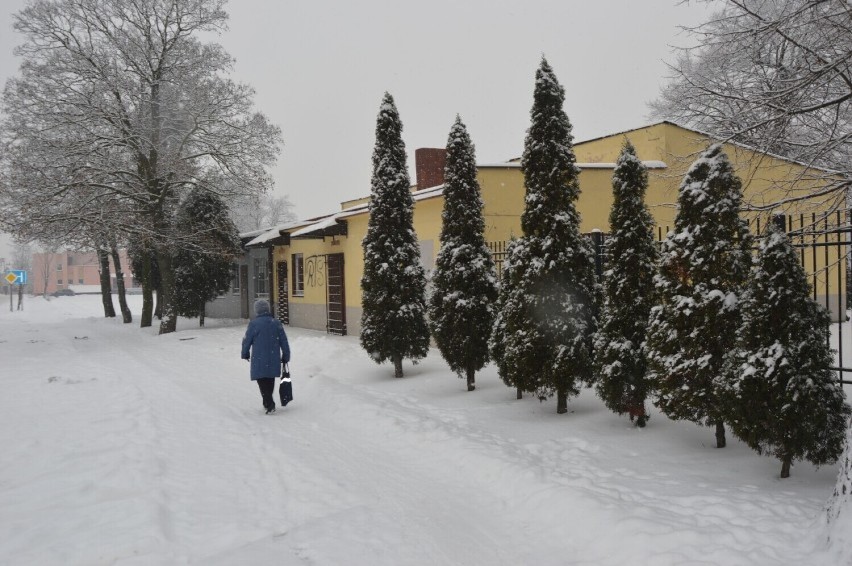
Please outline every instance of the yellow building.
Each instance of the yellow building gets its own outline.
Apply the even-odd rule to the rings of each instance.
[[[271,246],[273,300],[277,316],[289,325],[357,336],[360,330],[361,304],[360,282],[363,270],[362,241],[367,231],[368,197],[342,203],[338,212],[265,234],[249,245]],[[846,249],[841,232],[827,236],[810,235],[810,225],[836,230],[842,224],[839,216],[824,213],[829,205],[817,200],[793,201],[778,209],[766,205],[815,188],[816,178],[825,174],[785,159],[763,155],[741,146],[725,143],[725,149],[743,183],[746,213],[755,232],[773,215],[784,214],[788,230],[804,229],[794,243],[799,243],[804,269],[812,275],[816,298],[834,312],[835,318],[845,311],[845,271],[842,267]],[[575,144],[581,193],[577,206],[581,217],[582,233],[609,232],[609,215],[612,202],[611,179],[616,160],[627,137],[650,171],[646,200],[658,225],[655,236],[661,240],[673,224],[678,187],[691,162],[711,143],[710,136],[667,122],[660,123]],[[520,220],[524,204],[523,178],[519,161],[477,165],[484,206],[485,236],[499,265],[507,241],[522,234]],[[422,263],[427,270],[435,266],[441,228],[443,149],[421,149],[416,152],[418,186],[412,188],[415,203],[413,221],[420,243]]]

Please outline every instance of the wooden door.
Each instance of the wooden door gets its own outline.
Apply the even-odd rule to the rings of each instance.
[[[240,298],[241,318],[245,319],[249,318],[249,294],[248,285],[249,281],[248,270],[248,265],[239,265],[240,289]]]
[[[277,293],[277,311],[278,319],[284,324],[289,325],[289,306],[288,283],[288,267],[286,261],[279,261],[276,267],[278,280]]]
[[[327,332],[332,334],[341,335],[346,335],[345,294],[344,276],[344,254],[340,253],[327,255]]]

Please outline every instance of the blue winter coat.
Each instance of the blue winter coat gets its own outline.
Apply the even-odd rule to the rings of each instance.
[[[290,362],[290,350],[286,334],[280,321],[273,318],[270,312],[263,312],[250,322],[242,342],[242,359],[251,360],[251,370],[250,375],[252,380],[263,378],[280,377],[282,362]]]

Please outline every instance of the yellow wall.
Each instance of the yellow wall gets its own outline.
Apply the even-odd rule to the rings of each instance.
[[[485,232],[485,241],[505,241],[522,235],[520,216],[524,207],[525,190],[523,184],[523,175],[520,168],[506,168],[488,167],[479,169],[478,175],[484,204],[483,213],[486,227]],[[595,229],[609,232],[609,210],[612,204],[611,169],[582,169],[579,177],[582,190],[578,204],[578,209],[581,213],[581,232],[588,233]]]
[[[765,226],[773,214],[794,215],[788,231],[804,227],[808,232],[816,222],[816,229],[832,228],[838,223],[835,215],[830,215],[826,227],[825,212],[831,209],[832,202],[817,198],[796,201],[791,199],[811,194],[824,183],[825,172],[808,168],[793,162],[757,153],[738,145],[726,143],[724,149],[743,184],[744,216],[749,220],[752,233]],[[577,144],[575,150],[578,162],[615,162],[627,137],[636,149],[639,158],[646,161],[664,161],[668,168],[649,170],[649,184],[646,201],[658,225],[656,236],[663,236],[674,224],[678,188],[692,161],[712,143],[707,136],[669,123],[661,123],[628,132]],[[808,245],[800,250],[801,261],[816,291],[817,299],[833,311],[845,310],[845,306],[832,304],[839,290],[845,289],[845,278],[842,274],[844,248],[837,246],[818,246],[824,243],[841,241],[841,235],[793,237],[793,243]],[[592,210],[596,220],[602,209],[595,209],[596,202],[587,200],[589,190],[598,191],[598,181],[589,184],[581,174],[582,195],[578,207],[587,226],[586,217]],[[779,207],[771,204],[783,201],[791,201]],[[611,205],[611,196],[606,202],[606,209]],[[610,232],[607,219],[605,231]]]
[[[687,169],[698,154],[708,147],[708,139],[701,134],[665,122],[624,133],[579,143],[574,147],[578,163],[615,163],[626,137],[633,143],[641,160],[662,161],[668,166],[663,169],[650,169],[646,201],[659,227],[656,236],[665,236],[665,230],[672,228],[676,210],[677,190]],[[502,242],[521,235],[520,217],[524,206],[523,174],[517,165],[481,167],[478,174],[484,204],[485,238],[487,242]],[[747,204],[759,206],[777,201],[785,195],[785,186],[791,178],[800,179],[797,190],[808,190],[815,184],[804,177],[808,170],[798,165],[770,157],[760,157],[748,150],[727,143],[725,149],[744,185],[744,199]],[[348,223],[348,236],[320,239],[292,239],[290,246],[276,246],[275,257],[289,262],[291,253],[303,253],[306,259],[313,255],[345,253],[346,307],[358,309],[361,301],[360,282],[363,271],[362,240],[366,233],[368,213],[365,211],[341,218]],[[577,206],[581,216],[581,232],[588,233],[595,229],[610,233],[609,216],[612,203],[611,168],[582,168],[580,175],[581,194]],[[439,196],[415,201],[414,227],[422,246],[424,266],[432,267],[438,252],[443,198]],[[291,297],[291,305],[325,306],[325,290],[317,280],[314,286],[305,285],[305,297]],[[821,251],[818,257],[805,259],[806,270],[813,272],[840,261],[838,250],[832,249],[827,260]],[[795,213],[819,210],[820,206],[811,202],[790,205],[774,212]],[[760,216],[763,226],[771,211],[749,212],[751,219]],[[343,204],[344,208],[364,203],[367,199],[354,199]],[[834,276],[828,276],[831,293],[840,285]],[[350,316],[349,329],[357,328]],[[825,274],[819,283],[824,286]]]
[[[649,170],[649,185],[646,200],[659,226],[672,226],[676,210],[677,190],[686,172],[699,153],[705,150],[711,142],[706,135],[664,122],[624,133],[579,143],[574,147],[578,162],[616,162],[625,139],[629,139],[636,149],[638,157],[645,161],[663,161],[668,168]],[[792,162],[759,154],[737,145],[726,143],[724,149],[744,185],[744,204],[751,207],[761,207],[793,197],[811,193],[821,182],[817,179],[823,172],[811,170]],[[763,224],[771,213],[821,212],[826,209],[826,204],[816,200],[787,204],[777,209],[746,212],[748,218],[761,217]],[[581,198],[580,212],[588,211]],[[584,192],[588,190],[581,176],[581,186]]]

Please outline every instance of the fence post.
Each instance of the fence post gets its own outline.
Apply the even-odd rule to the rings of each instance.
[[[601,230],[597,229],[593,229],[590,234],[594,246],[595,258],[595,268],[596,274],[599,279],[602,278],[603,264],[603,234]]]

